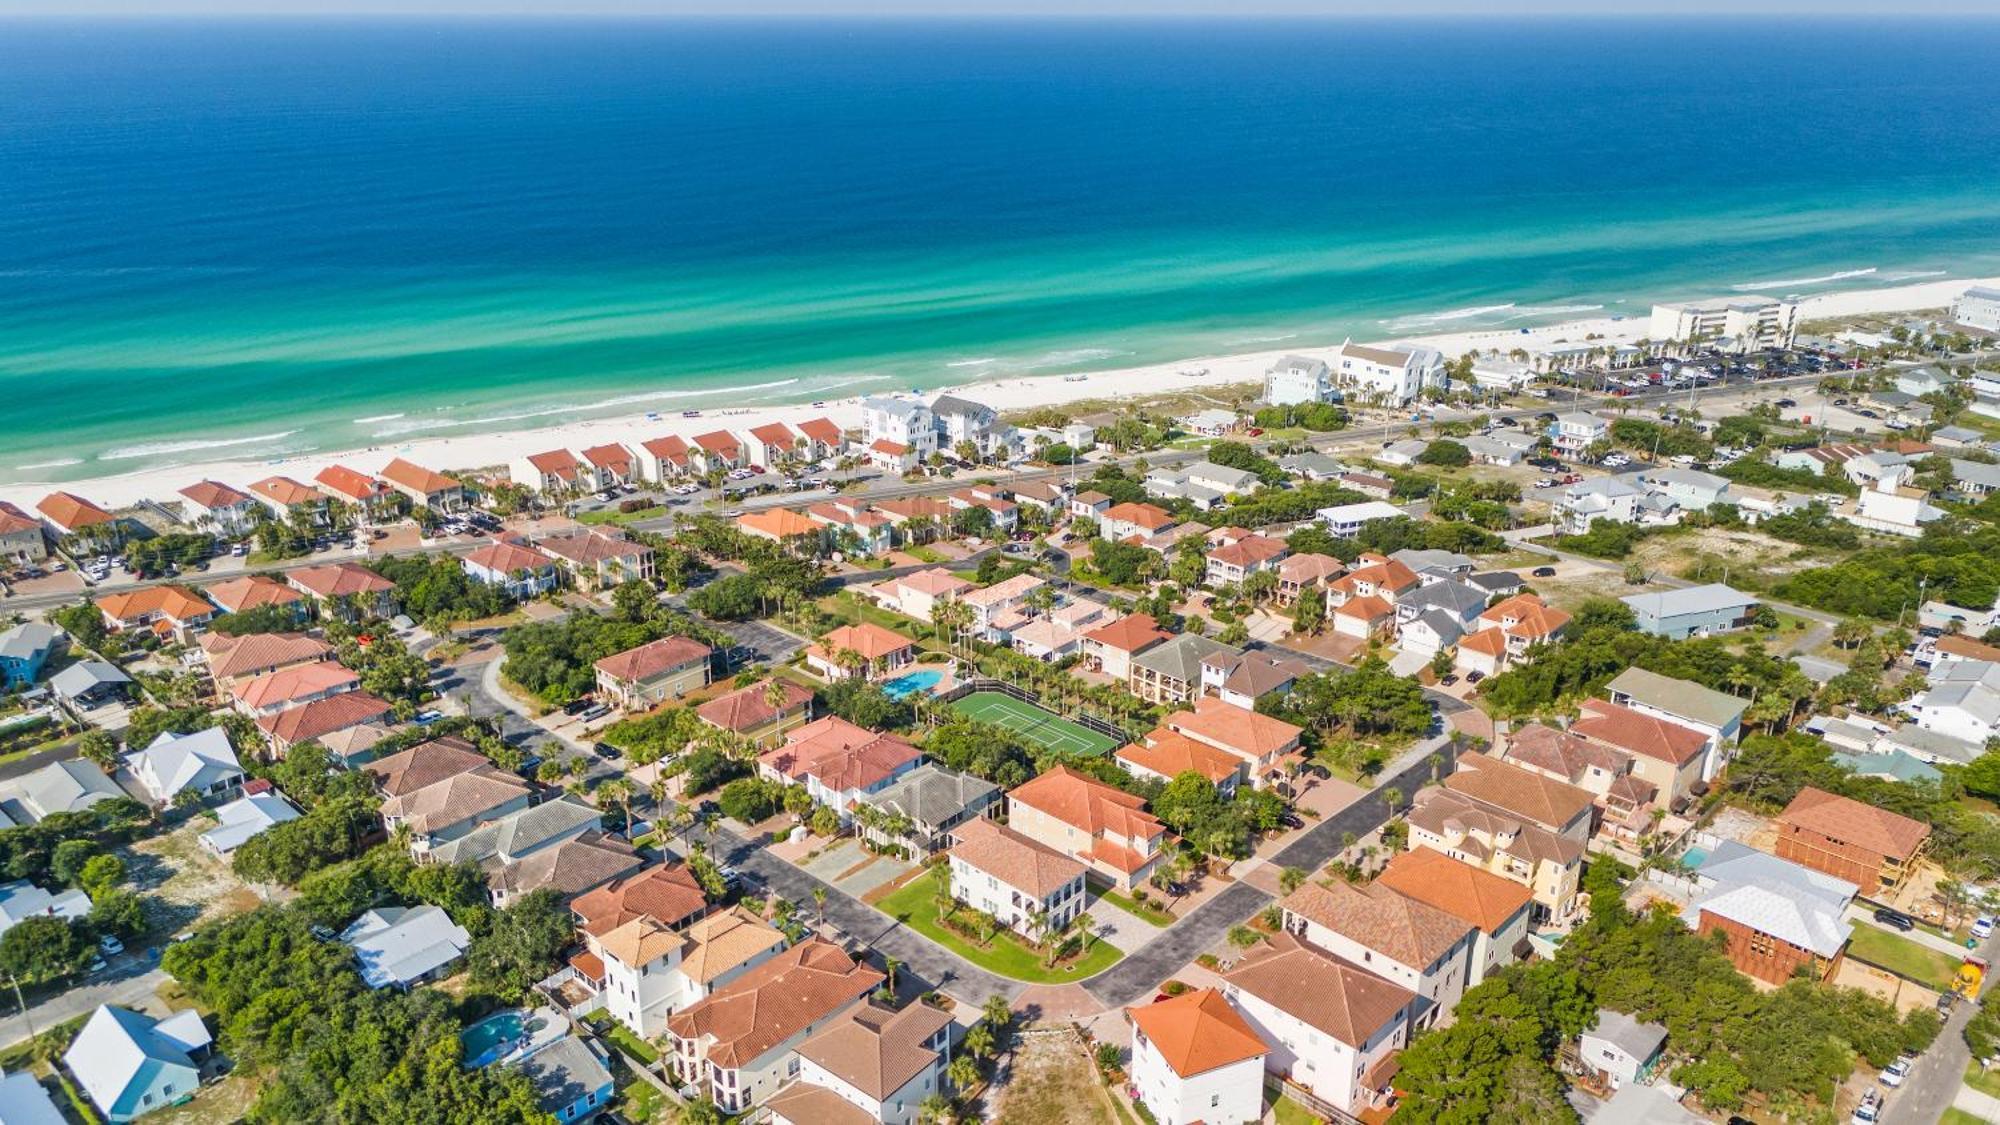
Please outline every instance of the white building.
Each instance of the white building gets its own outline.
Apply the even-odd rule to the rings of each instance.
[[[1355,344],[1349,340],[1335,353],[1333,376],[1337,386],[1350,389],[1361,396],[1383,404],[1400,406],[1412,402],[1424,389],[1444,387],[1446,381],[1444,356],[1437,349],[1412,345],[1377,347]]]
[[[1384,501],[1371,500],[1319,509],[1315,516],[1335,536],[1349,538],[1357,535],[1366,524],[1379,520],[1407,518],[1407,512]]]
[[[1269,1047],[1220,991],[1203,987],[1126,1011],[1133,1028],[1130,1076],[1138,1098],[1159,1125],[1241,1125],[1262,1120],[1264,1070]]]
[[[1226,996],[1270,1050],[1264,1065],[1269,1072],[1288,1078],[1344,1112],[1355,1114],[1387,1102],[1393,1057],[1407,1043],[1413,992],[1362,968],[1315,949],[1287,932],[1254,949],[1224,976]]]
[[[145,749],[128,757],[127,762],[136,781],[157,805],[171,805],[184,791],[203,797],[225,793],[242,784],[244,774],[224,728],[211,727],[189,734],[163,733]]]
[[[1275,406],[1328,402],[1334,397],[1331,369],[1325,361],[1310,357],[1291,355],[1280,359],[1266,372],[1263,401]]]
[[[1857,499],[1842,503],[1832,510],[1835,516],[1866,529],[1914,538],[1922,535],[1926,525],[1944,517],[1948,513],[1929,503],[1929,493],[1924,489],[1892,484],[1886,479],[1862,491]]]
[[[1574,456],[1581,453],[1595,443],[1608,438],[1610,425],[1607,420],[1586,412],[1572,411],[1559,415],[1550,426],[1548,431],[1552,446],[1560,452]]]
[[[1763,296],[1749,295],[1713,300],[1654,305],[1647,335],[1653,340],[1684,345],[1709,344],[1740,352],[1770,347],[1791,347],[1796,331],[1798,303]]]
[[[600,993],[606,1012],[644,1039],[655,1039],[664,1031],[668,1016],[693,1004],[784,951],[788,943],[784,934],[737,907],[704,916],[680,932],[650,916],[639,915],[600,934],[586,932],[585,945],[604,965]]]
[[[937,426],[929,406],[919,400],[892,396],[877,396],[864,399],[861,404],[863,416],[864,445],[872,447],[880,441],[906,449],[915,460],[922,461],[937,451]]]
[[[949,453],[961,443],[969,442],[976,447],[982,457],[1001,459],[1011,455],[1017,444],[1014,428],[1000,422],[996,411],[991,407],[953,395],[940,395],[928,406],[935,427],[937,447]]]
[[[952,1022],[949,1013],[921,1001],[894,1010],[864,1002],[798,1046],[798,1081],[768,1103],[775,1118],[803,1125],[838,1122],[844,1117],[818,1109],[814,1099],[788,1095],[801,1088],[828,1092],[880,1125],[913,1125],[926,1098],[945,1091]]]
[[[1509,393],[1521,390],[1531,383],[1536,375],[1529,363],[1498,356],[1475,357],[1471,370],[1473,384],[1480,390],[1501,393]]]
[[[1904,703],[1902,707],[1921,729],[1975,744],[1982,745],[2000,729],[2000,691],[1978,678],[1951,678],[1935,684]]]
[[[301,818],[299,810],[280,794],[273,790],[242,797],[219,807],[216,811],[219,826],[201,835],[200,840],[203,846],[218,856],[228,856],[249,839],[276,825]]]
[[[1282,901],[1284,929],[1313,946],[1357,964],[1417,995],[1409,1018],[1417,1028],[1430,1026],[1451,1010],[1468,985],[1476,929],[1458,917],[1379,884],[1360,886],[1306,882]]]
[[[1988,287],[1971,287],[1953,305],[1953,322],[1966,327],[1991,332],[2000,332],[2000,290]]]
[[[952,897],[1038,941],[1043,935],[1036,932],[1037,919],[1048,933],[1058,932],[1082,915],[1085,904],[1085,865],[1016,831],[983,818],[969,821],[952,831],[956,843],[948,852]]]
[[[437,906],[427,905],[415,907],[381,907],[365,913],[340,934],[340,940],[353,949],[363,981],[371,989],[390,987],[404,988],[445,975],[445,970],[459,960],[471,943],[471,935]]]

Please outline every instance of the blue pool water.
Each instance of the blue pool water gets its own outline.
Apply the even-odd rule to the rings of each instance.
[[[507,1054],[516,1044],[527,1036],[530,1029],[522,1011],[507,1011],[496,1014],[465,1030],[461,1037],[464,1048],[466,1066],[473,1068],[482,1067]]]
[[[1705,847],[1697,845],[1688,848],[1683,856],[1684,865],[1691,869],[1699,868],[1708,856],[1710,850]]]
[[[930,668],[916,670],[882,682],[880,686],[890,698],[900,700],[918,694],[929,694],[935,691],[944,676],[943,669]]]

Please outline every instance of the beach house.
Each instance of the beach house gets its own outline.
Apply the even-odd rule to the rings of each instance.
[[[58,537],[81,536],[101,542],[107,546],[115,546],[123,542],[124,532],[120,519],[88,500],[69,492],[57,491],[43,498],[36,506],[41,517]]]
[[[38,562],[47,557],[48,547],[43,524],[10,502],[0,500],[0,559],[16,565],[25,565]]]
[[[1142,884],[1162,860],[1168,832],[1158,819],[1145,810],[1145,800],[1058,765],[1008,793],[1009,828],[1089,866],[1117,888],[1128,889]]]
[[[179,490],[192,523],[198,527],[208,529],[221,536],[231,538],[243,535],[252,530],[259,521],[261,506],[256,498],[231,486],[212,480],[203,480]]]
[[[1476,930],[1467,921],[1378,883],[1356,885],[1337,880],[1304,883],[1281,901],[1284,930],[1317,948],[1367,969],[1416,995],[1409,1018],[1416,1028],[1430,1027],[1452,1009],[1468,985]]]
[[[412,505],[441,514],[455,513],[468,507],[471,499],[462,484],[456,478],[419,466],[400,457],[387,463],[377,475],[388,486],[408,498]]]
[[[885,678],[915,660],[915,642],[909,638],[871,622],[863,622],[834,629],[818,642],[805,650],[806,665],[816,674],[830,681],[856,676],[871,680]]]
[[[799,1072],[795,1082],[770,1100],[769,1107],[778,1125],[837,1125],[848,1120],[886,1125],[911,1125],[921,1119],[923,1103],[947,1089],[946,1068],[954,1028],[950,1014],[925,1002],[896,1008],[863,1002],[798,1046]]]
[[[331,497],[318,489],[287,476],[275,475],[252,483],[248,489],[270,512],[277,520],[293,525],[325,527],[330,521]]]
[[[1200,988],[1125,1011],[1132,1030],[1130,1082],[1154,1122],[1164,1125],[1245,1125],[1263,1120],[1265,1061],[1271,1049],[1219,989]]]
[[[200,1088],[200,1062],[207,1057],[213,1040],[198,1011],[184,1008],[163,1019],[109,1005],[99,1005],[76,1035],[62,1058],[64,1067],[108,1122],[130,1122],[149,1112],[188,1101]]]
[[[1387,1106],[1391,1098],[1396,1055],[1408,1041],[1415,992],[1357,964],[1315,947],[1286,931],[1255,947],[1223,975],[1223,993],[1269,1050],[1264,1065],[1267,1071],[1300,1086],[1316,1098],[1351,1116]]]
[[[886,446],[898,450],[900,456],[913,463],[925,461],[937,450],[939,428],[928,406],[920,400],[898,396],[871,396],[861,401],[864,443],[872,453],[879,447]]]
[[[713,651],[708,645],[683,636],[669,636],[599,659],[594,665],[597,687],[603,702],[630,711],[647,710],[705,687],[711,679]]]
[[[566,533],[547,536],[533,543],[536,548],[556,558],[575,586],[587,590],[611,589],[631,580],[649,580],[653,577],[655,558],[653,548],[630,537],[621,529],[588,524]]]
[[[951,892],[956,900],[1035,940],[1062,932],[1081,915],[1086,902],[1084,864],[1021,833],[977,817],[957,827],[952,833],[953,845],[946,851]]]
[[[594,474],[587,476],[585,467],[573,453],[566,449],[556,449],[517,458],[509,462],[509,475],[513,482],[528,490],[548,496],[571,495],[595,487]]]
[[[1349,340],[1335,353],[1331,366],[1335,384],[1359,397],[1384,405],[1402,406],[1412,402],[1423,390],[1444,387],[1446,382],[1445,363],[1442,353],[1434,348],[1411,345],[1380,347],[1356,344]]]
[[[884,982],[883,974],[865,966],[831,943],[815,938],[799,943],[668,1019],[666,1062],[676,1081],[713,1100],[725,1114],[742,1114],[770,1098],[793,1074],[798,1045],[848,1012]]]
[[[1863,895],[1876,896],[1901,886],[1928,845],[1931,827],[1919,821],[1810,786],[1803,788],[1776,819],[1778,834],[1775,852],[1780,857],[1856,884]]]
[[[9,691],[25,690],[37,682],[48,661],[67,647],[67,636],[46,623],[29,621],[18,624],[0,632],[0,688]]]
[[[640,478],[638,459],[628,447],[616,442],[597,445],[583,450],[581,458],[588,472],[591,487],[602,490],[632,485]]]
[[[395,509],[398,493],[386,483],[375,477],[343,465],[335,464],[321,469],[314,477],[315,485],[330,496],[354,508],[363,522],[380,519],[388,515]]]
[[[468,576],[483,584],[501,588],[513,599],[525,600],[555,589],[560,581],[561,569],[556,560],[532,548],[520,539],[508,537],[496,539],[460,557],[460,563]]]
[[[393,582],[365,566],[355,562],[338,562],[292,570],[285,573],[285,577],[292,587],[317,602],[323,611],[331,613],[342,620],[353,621],[368,617],[388,618],[396,613],[395,593],[396,588]]]
[[[1265,375],[1263,401],[1270,405],[1279,406],[1328,402],[1334,398],[1332,372],[1325,360],[1290,354],[1277,360]]]
[[[693,463],[692,448],[684,438],[678,435],[669,435],[642,442],[639,452],[639,464],[643,477],[655,483],[663,484],[689,474]]]

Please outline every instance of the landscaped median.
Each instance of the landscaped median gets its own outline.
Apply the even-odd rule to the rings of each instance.
[[[1094,896],[1125,913],[1156,927],[1163,928],[1172,924],[1175,920],[1173,915],[1150,901],[1143,904],[1128,896],[1113,890],[1108,885],[1097,879],[1091,879],[1088,887]]]
[[[1029,945],[1021,936],[1003,927],[984,945],[942,923],[939,880],[950,878],[943,866],[918,874],[904,885],[872,903],[875,907],[972,963],[998,975],[1032,983],[1065,983],[1091,977],[1118,962],[1123,954],[1109,942],[1080,931],[1076,939],[1088,946],[1082,953],[1050,969],[1045,952]],[[971,912],[961,909],[960,913],[968,918]]]

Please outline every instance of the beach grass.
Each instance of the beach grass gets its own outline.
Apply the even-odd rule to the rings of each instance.
[[[1094,941],[1079,959],[1053,969],[1047,968],[1045,956],[1010,930],[1001,930],[988,946],[978,946],[941,924],[936,881],[949,877],[940,869],[915,879],[875,904],[877,908],[974,964],[1000,975],[1032,983],[1062,983],[1081,980],[1102,971],[1121,960],[1123,953],[1106,941]]]

